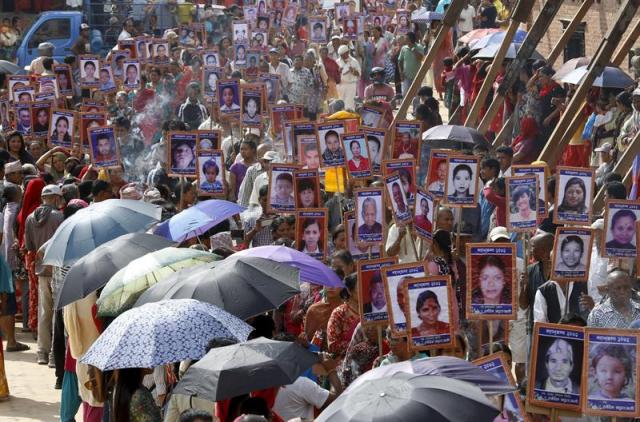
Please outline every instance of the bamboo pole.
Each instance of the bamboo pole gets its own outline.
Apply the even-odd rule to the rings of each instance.
[[[623,153],[618,159],[612,170],[615,173],[619,173],[628,169],[631,171],[632,164],[635,158],[640,152],[640,130],[634,137]],[[594,210],[601,208],[604,204],[604,195],[605,191],[603,186],[597,193],[594,199]]]
[[[633,28],[628,33],[625,39],[621,44],[619,49],[614,55],[611,61],[615,66],[620,66],[624,61],[627,56],[628,52],[633,46],[640,36],[640,20],[638,20]]]
[[[576,13],[572,20],[564,31],[562,35],[553,48],[547,59],[547,64],[552,67],[553,65],[568,42],[571,37],[582,21],[582,20],[593,3],[593,0],[584,0],[582,4]]]
[[[506,71],[505,77],[493,99],[477,129],[484,134],[487,130],[491,122],[504,102],[506,94],[515,82],[520,76],[520,72],[524,67],[539,42],[547,32],[550,25],[564,0],[547,0],[530,29],[521,47],[518,51],[516,57]]]
[[[637,11],[640,4],[640,0],[627,0],[618,15],[615,23],[609,32],[602,41],[597,53],[592,60],[588,68],[587,73],[567,106],[538,159],[547,162],[550,168],[554,167],[561,152],[564,148],[569,139],[567,125],[570,122],[574,123],[578,117],[582,104],[596,77],[601,74],[604,68],[608,63],[615,48],[620,42],[623,35]]]
[[[403,98],[399,108],[390,126],[394,127],[396,122],[405,118],[409,107],[428,71],[433,63],[440,48],[446,37],[449,36],[449,32],[457,23],[461,10],[467,0],[453,0],[449,6],[443,19],[441,27],[432,45],[429,49],[407,93],[403,93]]]
[[[481,109],[484,104],[486,99],[501,68],[509,48],[520,24],[525,22],[533,6],[533,0],[519,0],[513,12],[510,23],[504,37],[476,98],[465,122],[465,126],[470,127],[476,126],[475,125]]]
[[[492,145],[495,148],[499,146],[505,139],[511,139],[510,135],[512,131],[514,123],[515,117],[515,113],[512,113],[509,117],[504,123],[503,126],[494,139]],[[511,144],[510,143],[505,145]]]

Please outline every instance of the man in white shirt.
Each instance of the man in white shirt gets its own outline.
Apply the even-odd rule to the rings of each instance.
[[[340,57],[337,61],[341,74],[341,81],[337,87],[339,98],[345,102],[345,109],[355,111],[355,98],[357,95],[357,85],[359,81],[361,72],[361,67],[357,60],[350,55],[349,51],[349,47],[345,45],[341,45],[338,50],[338,54]]]
[[[132,33],[134,32],[134,23],[132,19],[128,17],[123,24],[123,28],[121,32],[118,37],[118,41],[123,40],[131,39],[133,37]]]
[[[314,420],[314,408],[322,409],[332,393],[322,388],[307,377],[299,377],[294,383],[280,388],[276,396],[275,402],[272,410],[283,419],[287,421],[294,418],[299,417],[303,420]]]
[[[460,16],[458,21],[458,25],[459,35],[462,36],[474,29],[473,26],[473,22],[476,16],[476,11],[474,7],[467,1],[466,4],[461,11]]]
[[[279,75],[280,77],[281,90],[280,97],[284,97],[288,95],[289,88],[290,82],[290,68],[284,63],[280,62],[280,56],[279,52],[277,48],[272,48],[269,53],[269,74]]]

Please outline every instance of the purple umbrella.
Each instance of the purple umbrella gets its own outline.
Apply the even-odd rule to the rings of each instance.
[[[191,238],[201,235],[211,228],[232,216],[242,212],[246,209],[230,201],[212,199],[210,200],[199,202],[195,205],[177,214],[168,220],[161,223],[155,228],[154,233],[155,234],[176,242],[182,242]]]
[[[283,246],[263,246],[248,249],[241,251],[230,256],[226,260],[247,256],[263,258],[292,266],[300,270],[300,281],[336,288],[345,286],[333,270],[328,267],[320,261],[294,249]]]

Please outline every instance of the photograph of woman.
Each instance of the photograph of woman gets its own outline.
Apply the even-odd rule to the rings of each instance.
[[[511,287],[504,261],[498,257],[494,256],[484,256],[480,258],[478,265],[479,271],[479,278],[476,286],[473,291],[472,303],[490,305],[511,304]]]
[[[139,65],[138,61],[134,62],[125,61],[125,76],[124,85],[129,88],[138,88],[140,83],[139,74]]]
[[[511,177],[506,177],[506,186],[507,190],[506,194],[510,201],[507,225],[507,229],[517,232],[533,232],[537,226],[537,176],[533,175],[525,175],[527,176]]]
[[[534,200],[535,199],[528,186],[519,186],[511,193],[511,212],[510,214],[511,222],[524,222],[534,220],[536,219],[535,212],[533,208]]]
[[[635,257],[636,253],[636,223],[640,210],[629,209],[640,204],[627,205],[616,202],[608,203],[607,214],[606,229],[607,229],[605,242],[606,255],[614,257]]]
[[[369,161],[367,157],[368,153],[366,149],[365,139],[364,136],[349,140],[346,138],[353,138],[353,135],[348,135],[344,137],[345,141],[345,151],[347,147],[346,143],[348,142],[348,160],[347,162],[348,168],[353,177],[360,177],[367,176],[371,173]],[[363,155],[363,147],[364,148],[364,154]]]
[[[430,240],[433,230],[433,222],[432,224],[433,215],[432,211],[433,207],[433,200],[428,194],[421,190],[418,190],[414,218],[414,224],[417,234]]]
[[[423,290],[418,296],[415,305],[415,310],[418,316],[418,321],[412,322],[411,333],[411,337],[424,337],[450,333],[450,324],[439,320],[442,314],[443,309],[437,295],[431,290]],[[410,297],[411,299],[411,290]]]
[[[593,198],[593,180],[594,171],[585,169],[580,169],[564,168],[560,167],[558,171],[555,203],[556,209],[554,213],[554,223],[559,224],[567,224],[586,223],[590,222],[590,217]]]
[[[515,277],[515,256],[516,250],[513,243],[475,243],[466,245],[467,274],[466,299],[467,319],[492,319],[497,323],[502,319],[510,319],[515,318],[516,312],[514,283]],[[494,334],[499,332],[495,329]]]
[[[576,235],[570,235],[563,238],[560,243],[559,259],[556,259],[556,264],[555,271],[559,273],[564,272],[586,272],[586,266],[583,260],[585,252],[585,245],[583,239]]]
[[[450,158],[449,167],[449,177],[447,181],[447,202],[452,205],[475,204],[474,198],[476,178],[471,166],[467,164],[458,164]]]
[[[32,110],[33,132],[34,136],[46,136],[49,130],[49,119],[51,103],[48,102],[44,103],[36,103],[32,104]]]
[[[81,83],[85,85],[94,85],[98,83],[97,75],[96,74],[97,70],[97,66],[98,60],[81,60]]]
[[[324,219],[322,216],[318,217],[304,217],[310,212],[306,211],[299,211],[296,220],[301,222],[299,224],[300,229],[297,231],[298,237],[296,240],[297,249],[306,254],[316,257],[320,257],[324,256],[324,241],[326,237],[324,234]],[[311,214],[315,214],[315,212],[311,212]]]
[[[428,182],[427,190],[431,193],[439,197],[443,196],[444,192],[447,174],[447,163],[446,158],[442,159],[438,159],[432,158],[431,162],[435,168],[435,172],[430,171],[429,184]]]
[[[72,92],[72,81],[70,68],[66,65],[54,65],[54,73],[55,73],[59,91],[60,93],[65,94]]]
[[[204,92],[205,96],[211,98],[215,98],[217,90],[217,85],[219,78],[219,73],[220,68],[214,67],[205,66],[203,74],[204,78],[203,84],[204,86]]]
[[[66,112],[58,112],[54,111],[52,114],[51,124],[52,123],[50,135],[50,141],[52,145],[59,146],[65,146],[70,147],[72,143],[74,123],[74,118]]]
[[[585,183],[583,179],[578,177],[571,177],[564,186],[562,200],[558,208],[558,213],[568,213],[583,214],[587,212],[586,197],[587,192]]]

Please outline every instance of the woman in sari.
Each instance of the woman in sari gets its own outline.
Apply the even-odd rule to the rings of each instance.
[[[327,326],[328,351],[334,355],[337,360],[342,361],[344,358],[355,329],[360,320],[358,305],[357,288],[357,278],[356,274],[350,274],[345,279],[345,288],[342,289],[341,296],[343,300],[343,304],[337,307],[332,313]]]

